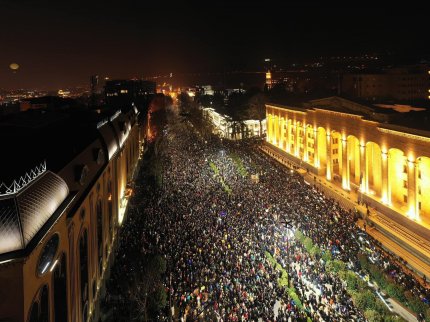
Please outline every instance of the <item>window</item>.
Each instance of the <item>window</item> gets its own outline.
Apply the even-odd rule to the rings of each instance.
[[[39,290],[37,296],[36,294],[35,299],[30,309],[29,317],[28,321],[32,322],[49,321],[49,295],[48,286],[45,285]]]
[[[418,208],[421,212],[421,200],[418,204]]]
[[[408,197],[405,195],[403,196],[404,198],[403,197],[404,203],[407,203],[408,201]]]
[[[403,166],[403,173],[407,173],[407,166],[405,163]]]
[[[403,188],[407,188],[408,186],[407,182],[405,179],[403,182]]]
[[[80,296],[82,312],[81,311],[83,321],[87,321],[88,315],[88,302],[89,298],[88,277],[88,239],[87,232],[88,231],[84,230],[81,236],[79,246],[79,251],[80,273],[79,275],[80,279]]]
[[[54,261],[55,256],[57,252],[59,244],[59,238],[58,234],[54,234],[45,245],[40,255],[39,260],[37,266],[37,272],[40,276],[47,272],[49,268]]]
[[[418,170],[418,179],[421,179],[421,170]]]
[[[103,245],[104,241],[103,234],[103,214],[102,203],[100,199],[97,203],[96,207],[97,225],[97,237],[98,245],[99,265],[99,274],[101,275],[102,271],[103,261]]]

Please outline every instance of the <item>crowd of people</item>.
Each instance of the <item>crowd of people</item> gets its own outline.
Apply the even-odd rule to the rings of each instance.
[[[189,122],[180,122],[177,117],[163,132],[160,160],[163,170],[162,184],[159,188],[149,187],[138,180],[130,207],[129,218],[122,229],[120,254],[114,269],[115,279],[128,279],[131,275],[127,263],[127,249],[138,249],[141,256],[157,253],[165,257],[167,264],[165,283],[172,309],[165,312],[167,316],[172,311],[176,321],[305,321],[309,318],[313,321],[365,321],[363,313],[357,310],[343,283],[333,274],[327,271],[322,261],[311,257],[293,235],[293,230],[300,230],[322,249],[331,251],[334,257],[343,261],[356,270],[360,269],[357,255],[363,246],[353,236],[359,233],[372,244],[368,235],[360,233],[356,223],[356,215],[341,208],[337,202],[327,198],[318,190],[305,182],[301,176],[280,165],[262,153],[251,143],[224,142],[213,136],[203,138]],[[378,258],[387,270],[395,271],[398,281],[426,299],[426,290],[409,275],[405,274],[387,255],[380,253]],[[274,257],[284,268],[288,268],[289,280],[302,302],[301,308],[278,281],[280,274],[269,261],[267,253]],[[121,303],[127,300],[127,294],[113,301],[121,310]],[[280,217],[291,222],[291,229],[281,224]]]

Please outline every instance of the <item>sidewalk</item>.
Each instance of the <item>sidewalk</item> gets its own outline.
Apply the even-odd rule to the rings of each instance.
[[[370,216],[366,218],[367,210],[365,206],[358,204],[359,197],[357,193],[353,191],[346,191],[332,182],[328,181],[323,177],[308,173],[306,170],[300,169],[300,165],[296,163],[291,159],[287,159],[286,155],[281,155],[275,150],[266,145],[261,145],[260,150],[272,157],[285,166],[298,168],[298,172],[304,177],[306,183],[313,185],[322,190],[327,196],[336,200],[346,209],[359,211],[367,221],[371,221],[374,225],[374,227],[367,226],[367,231],[375,240],[379,241],[385,250],[401,258],[407,262],[407,265],[401,265],[405,271],[413,274],[418,281],[424,286],[424,282],[422,275],[430,277],[430,240],[425,240],[408,229],[401,227],[381,213],[369,207]],[[415,254],[411,253],[411,249],[424,255],[421,258]],[[364,220],[359,220],[358,224],[362,229]],[[430,288],[428,282],[425,287]]]

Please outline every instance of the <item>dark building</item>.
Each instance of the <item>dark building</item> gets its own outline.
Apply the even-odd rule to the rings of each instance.
[[[105,96],[107,105],[114,106],[127,106],[134,105],[141,108],[145,105],[152,96],[156,94],[156,83],[151,81],[139,80],[111,80],[106,82],[105,87]]]
[[[400,67],[381,70],[377,72],[368,72],[345,74],[342,79],[342,93],[353,97],[372,101],[383,100],[406,101],[424,101],[430,99],[430,66],[424,64],[418,65]]]
[[[48,110],[66,109],[72,107],[77,107],[78,103],[75,99],[69,98],[64,98],[57,96],[44,96],[40,97],[25,99],[20,102],[20,111],[24,111],[38,109],[50,109]]]

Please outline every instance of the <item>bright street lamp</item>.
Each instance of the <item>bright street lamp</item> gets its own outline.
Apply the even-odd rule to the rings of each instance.
[[[289,233],[289,229],[292,229],[293,227],[290,221],[284,219],[280,219],[282,220],[279,220],[279,224],[280,224],[284,225],[287,230],[287,270],[287,284],[289,288],[290,286],[290,272],[289,268],[290,254]]]

